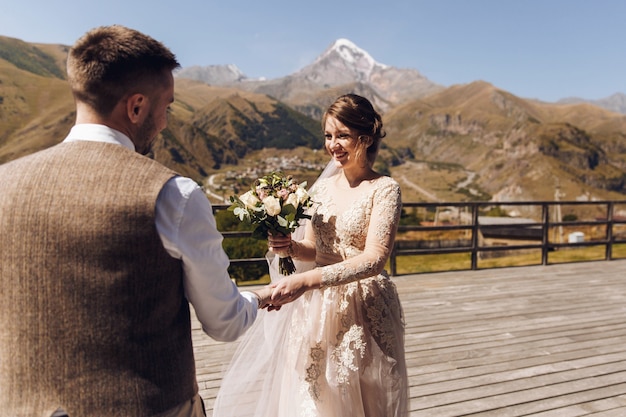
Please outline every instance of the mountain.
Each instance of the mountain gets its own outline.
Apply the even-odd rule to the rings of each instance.
[[[272,147],[280,149],[289,149],[300,146],[320,148],[320,129],[318,123],[273,98],[255,93],[224,87],[217,87],[193,80],[181,79],[176,82],[176,99],[169,117],[167,129],[163,131],[153,150],[155,159],[185,175],[200,180],[226,164],[236,164],[251,151]]]
[[[626,114],[626,94],[620,93],[616,93],[606,98],[595,100],[588,100],[580,98],[575,97],[571,97],[559,100],[558,104],[559,103],[567,104],[584,103],[588,103],[593,104],[611,111]]]
[[[246,76],[234,63],[229,65],[220,65],[196,66],[186,67],[178,70],[176,75],[181,78],[186,78],[201,81],[211,85],[223,86],[247,80]]]
[[[295,73],[280,78],[269,80],[256,80],[242,76],[230,80],[214,75],[218,72],[214,66],[184,68],[177,73],[177,77],[195,79],[214,85],[228,86],[271,96],[286,103],[313,118],[318,118],[324,110],[338,94],[353,91],[367,95],[381,111],[386,111],[395,105],[407,100],[426,96],[444,88],[429,80],[414,69],[401,69],[379,63],[368,53],[347,39],[339,39],[332,44],[313,62]],[[225,67],[221,72],[228,72],[231,67]]]
[[[626,117],[588,104],[558,105],[524,100],[483,81],[463,85],[457,85],[425,98],[408,102],[393,109],[385,115],[389,140],[398,149],[403,148],[417,160],[457,167],[471,174],[473,188],[495,200],[553,200],[556,184],[570,199],[583,198],[623,199],[626,192]]]
[[[0,163],[25,155],[54,144],[67,132],[73,123],[74,115],[74,104],[67,83],[64,79],[64,61],[61,57],[64,49],[61,45],[50,45],[40,46],[12,38],[0,37]]]
[[[326,87],[335,87],[355,82],[370,86],[379,96],[392,103],[397,104],[407,100],[426,96],[443,88],[429,80],[414,69],[401,69],[379,63],[372,58],[368,53],[346,39],[340,39],[335,42],[311,64],[298,71],[294,76],[311,82],[316,85]]]
[[[235,65],[198,68],[198,74],[208,74],[209,78],[199,81],[177,75],[175,97],[168,125],[156,142],[153,152],[154,159],[200,182],[229,165],[244,164],[252,151],[263,149],[291,149],[297,147],[319,149],[322,143],[319,122],[322,110],[341,93],[354,92],[367,96],[382,110],[387,135],[382,144],[377,169],[390,173],[401,183],[404,201],[513,200],[553,200],[556,187],[569,199],[624,199],[626,194],[626,116],[589,103],[557,104],[523,99],[483,81],[444,88],[428,81],[416,71],[396,69],[379,63],[349,42],[341,40],[330,46],[318,59],[298,72],[277,80],[250,80]],[[52,146],[63,138],[74,122],[74,103],[64,77],[67,47],[62,45],[32,44],[0,36],[0,163]]]
[[[162,132],[153,149],[154,158],[176,170],[199,181],[225,164],[236,164],[251,151],[265,147],[290,148],[301,146],[318,148],[320,143],[319,122],[309,118],[273,98],[255,93],[230,88],[216,87],[190,80],[179,79],[176,83],[176,100],[173,104],[167,129]],[[31,44],[11,38],[0,37],[0,164],[51,146],[64,139],[75,120],[74,102],[65,77],[65,58],[68,50],[67,46]]]
[[[40,45],[27,43],[18,39],[0,36],[0,59],[12,63],[17,68],[28,72],[32,74],[46,77],[49,76],[61,79],[65,78],[64,64],[59,59],[63,53],[67,54],[68,48],[58,45]]]

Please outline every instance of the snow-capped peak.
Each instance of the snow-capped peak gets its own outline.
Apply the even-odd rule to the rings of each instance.
[[[234,64],[227,64],[226,66],[229,71],[239,78],[244,78],[246,77],[244,73]]]
[[[370,71],[375,67],[386,68],[386,65],[378,63],[369,53],[355,45],[352,41],[344,38],[338,38],[327,51],[327,55],[334,51],[346,62],[364,69],[366,68]]]
[[[319,84],[336,85],[340,85],[352,82],[357,82],[368,83],[375,72],[389,68],[385,65],[378,63],[372,58],[368,52],[358,47],[352,42],[344,38],[340,38],[335,41],[311,64],[301,69],[298,74],[303,76],[308,80]]]

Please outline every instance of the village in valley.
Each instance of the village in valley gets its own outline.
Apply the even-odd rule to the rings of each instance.
[[[319,175],[327,163],[326,159],[312,161],[304,159],[298,156],[274,156],[257,161],[252,165],[231,168],[222,172],[210,175],[205,182],[203,187],[207,195],[212,202],[219,204],[226,204],[230,203],[229,196],[241,194],[246,191],[255,180],[272,172],[282,172],[288,174],[294,172],[309,172],[313,174],[307,177],[315,178]],[[306,181],[309,178],[297,178],[300,182]],[[309,180],[308,184],[309,186],[313,183]]]

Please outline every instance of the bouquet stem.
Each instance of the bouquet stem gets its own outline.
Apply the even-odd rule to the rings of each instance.
[[[290,256],[286,256],[288,257],[280,257],[279,260],[279,270],[280,274],[285,275],[290,275],[294,273],[295,273],[296,269],[292,259]]]

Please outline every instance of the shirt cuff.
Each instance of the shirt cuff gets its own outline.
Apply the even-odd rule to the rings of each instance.
[[[250,291],[243,291],[242,290],[241,295],[245,298],[252,304],[253,304],[258,308],[256,309],[260,308],[261,299],[254,293]]]

